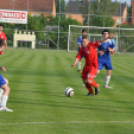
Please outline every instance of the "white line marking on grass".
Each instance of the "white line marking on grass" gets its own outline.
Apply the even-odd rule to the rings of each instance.
[[[79,124],[77,123],[82,124],[99,123],[101,124],[106,123],[118,123],[129,124],[133,124],[134,122],[134,121],[72,121],[68,122],[25,122],[11,123],[0,123],[0,126],[5,125],[32,125],[36,124],[34,125],[45,124]]]

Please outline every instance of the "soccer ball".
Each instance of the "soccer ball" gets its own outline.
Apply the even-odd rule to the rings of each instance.
[[[64,94],[69,97],[73,96],[74,94],[74,89],[70,87],[68,87],[64,90]]]

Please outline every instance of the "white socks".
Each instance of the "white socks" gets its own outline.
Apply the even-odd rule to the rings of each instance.
[[[79,62],[77,63],[78,67],[78,70],[81,70],[81,62]]]
[[[2,95],[1,100],[0,107],[6,107],[7,99],[8,101],[8,96],[4,95]]]
[[[110,80],[111,76],[106,76],[105,79],[105,83],[107,86]]]

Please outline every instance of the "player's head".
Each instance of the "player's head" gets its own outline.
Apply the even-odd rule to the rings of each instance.
[[[0,24],[0,33],[3,29],[3,26],[4,25]]]
[[[4,48],[5,41],[2,39],[0,39],[0,50],[1,52]]]
[[[102,31],[102,34],[103,38],[108,38],[109,36],[109,30],[106,29]]]
[[[84,48],[86,48],[89,42],[87,35],[83,35],[82,38],[82,44]]]
[[[87,33],[87,32],[84,28],[82,31],[82,35],[86,35]]]

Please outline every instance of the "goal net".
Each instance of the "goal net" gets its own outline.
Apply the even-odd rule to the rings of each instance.
[[[102,38],[102,34],[101,34],[104,29],[107,29],[111,32],[109,33],[114,33],[115,37],[114,39],[115,43],[115,52],[134,52],[134,28],[128,28],[112,27],[106,27],[90,26],[81,26],[73,25],[69,25],[68,42],[68,51],[77,51],[78,47],[77,44],[77,40],[80,35],[81,37],[82,31],[82,29],[86,29],[87,30],[88,38],[90,42],[101,39]]]

